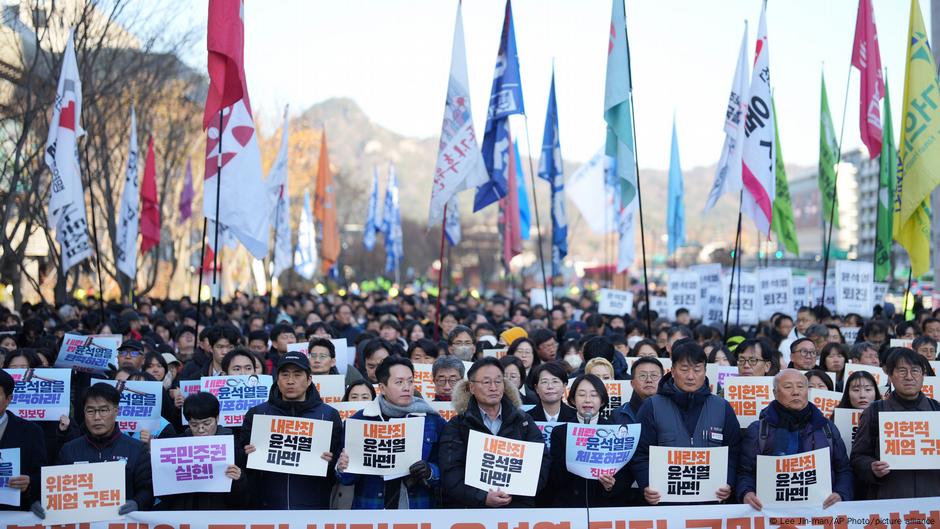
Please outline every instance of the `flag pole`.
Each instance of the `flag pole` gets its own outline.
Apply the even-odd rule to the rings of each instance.
[[[221,250],[218,243],[218,237],[220,229],[220,200],[222,168],[222,161],[223,115],[223,109],[219,109],[219,135],[217,165],[217,182],[215,212],[215,217],[213,266],[212,277],[214,286],[218,284],[219,292],[219,297],[221,297],[221,276],[217,282],[218,264],[218,257]],[[212,296],[213,300],[212,311],[213,319],[219,300],[213,294]]]
[[[103,282],[96,222],[96,212],[93,189],[91,183],[90,175],[86,175],[87,186],[89,191],[89,195],[91,208],[92,232],[93,241],[95,249],[95,254],[96,268],[99,291],[99,307],[101,318],[101,323],[104,324],[107,319],[104,304],[104,299]]]
[[[537,229],[538,251],[546,309],[550,311],[553,308],[549,306],[549,291],[544,262],[542,232],[541,232],[536,183],[532,155],[528,124],[528,119],[527,114],[523,114],[525,124],[526,140],[528,155],[528,161],[532,191],[532,195]],[[552,187],[555,184],[551,183]]]
[[[441,227],[442,231],[441,236],[439,261],[440,265],[438,283],[438,293],[436,305],[434,338],[436,342],[440,337],[441,305],[441,301],[443,290],[444,258],[444,250],[446,227],[447,208],[448,204],[445,203]]]
[[[275,212],[274,243],[272,251],[271,266],[269,297],[269,303],[268,318],[270,323],[274,323],[274,315],[275,315],[273,302],[274,298],[274,272],[276,267],[275,263],[278,239],[280,218],[279,213],[281,205],[280,196],[279,198]],[[283,185],[279,194],[283,195]]]
[[[827,282],[832,240],[832,231],[837,199],[837,184],[841,162],[841,156],[847,105],[849,93],[851,75],[853,67],[850,61],[845,87],[845,92],[842,118],[841,123],[838,149],[839,149],[832,189],[832,195],[830,202],[829,221],[827,239],[825,247],[822,294],[821,299],[821,305],[825,306]]]
[[[740,253],[739,249],[742,227],[742,216],[743,194],[743,188],[739,193],[739,206],[735,242],[732,257],[733,257],[730,282],[729,283],[728,300],[725,317],[723,338],[727,340],[728,334],[730,317],[731,299],[734,289],[734,284],[735,274]],[[740,310],[740,303],[738,303],[738,310]],[[740,291],[740,285],[738,289]]]
[[[905,293],[902,313],[902,317],[906,318],[907,311],[908,299],[910,295],[912,284],[912,279],[913,265],[910,266],[909,271]]]
[[[196,324],[197,329],[202,316],[201,311],[201,290],[205,259],[206,239],[207,223],[208,219],[204,215],[204,221],[201,240],[201,249],[199,265],[199,271],[196,296],[197,300],[197,315]]]

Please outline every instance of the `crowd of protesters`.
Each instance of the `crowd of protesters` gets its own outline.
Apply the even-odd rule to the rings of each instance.
[[[29,422],[8,411],[15,387],[12,376],[0,370],[0,448],[21,447],[21,472],[8,485],[22,491],[20,509],[45,515],[39,499],[40,469],[45,465],[125,460],[127,499],[120,513],[138,510],[279,509],[356,509],[613,506],[659,504],[662,492],[650,487],[650,446],[729,447],[727,482],[714,491],[714,502],[742,502],[761,510],[756,483],[757,455],[789,455],[828,446],[831,457],[832,491],[824,506],[843,500],[940,496],[940,472],[933,470],[894,470],[879,457],[879,411],[940,411],[940,404],[922,394],[923,377],[932,375],[940,333],[938,315],[917,305],[909,322],[888,307],[875,307],[874,317],[838,316],[821,307],[801,307],[794,318],[782,313],[758,325],[726,328],[698,323],[684,309],[670,316],[635,310],[625,315],[600,315],[592,297],[564,298],[551,308],[502,297],[460,297],[441,304],[424,296],[284,295],[271,307],[266,298],[238,294],[228,303],[197,307],[192,300],[137,300],[133,307],[112,302],[101,308],[92,300],[53,306],[24,304],[19,313],[0,308],[0,355],[4,369],[53,367],[64,334],[117,334],[124,337],[110,379],[162,381],[164,388],[161,430],[130,435],[121,432],[115,420],[121,393],[88,374],[72,373],[72,413],[53,421]],[[370,401],[354,418],[373,421],[425,416],[421,460],[410,466],[408,475],[390,480],[350,473],[339,413],[321,399],[310,375],[337,374],[335,338],[343,338],[356,350],[345,369],[345,401]],[[234,434],[238,455],[225,474],[233,481],[232,492],[153,496],[148,445],[153,438]],[[326,476],[291,476],[246,468],[254,415],[305,417],[334,423],[331,448],[322,454],[330,469]],[[470,430],[518,440],[544,442],[535,421],[557,423],[542,459],[536,496],[527,497],[473,488],[463,483]],[[618,472],[589,482],[567,471],[565,459],[566,424],[641,424],[640,443],[630,463]],[[219,401],[208,392],[183,396],[179,382],[208,376],[270,374],[274,381],[268,401],[249,410],[240,429],[219,426]],[[708,388],[706,364],[733,366],[744,376],[773,376],[773,400],[757,421],[743,430],[730,404]],[[825,415],[806,397],[811,387],[843,392],[840,407],[864,409],[854,444],[846,446],[831,417]],[[452,402],[456,415],[446,422],[414,388],[414,364],[431,364],[435,400]],[[607,415],[600,413],[610,403],[604,380],[630,380],[632,398]],[[851,362],[881,367],[890,383],[884,393],[869,371],[843,376]],[[841,329],[859,328],[853,344],[847,344]],[[888,346],[894,337],[913,340],[910,348]],[[307,353],[288,351],[290,343],[307,342]],[[500,359],[483,351],[506,348]]]

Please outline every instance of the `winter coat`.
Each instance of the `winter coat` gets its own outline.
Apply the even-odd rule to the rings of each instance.
[[[158,497],[157,510],[182,511],[235,510],[242,509],[247,501],[247,474],[245,470],[247,457],[242,449],[235,448],[235,464],[243,470],[240,479],[233,481],[231,491],[219,493],[208,492],[177,494]],[[214,435],[233,435],[232,430],[224,427],[218,426]],[[189,427],[179,437],[193,437],[192,431]]]
[[[5,415],[8,421],[4,432],[0,440],[0,449],[20,448],[20,470],[19,475],[29,476],[30,482],[28,489],[21,494],[19,506],[0,505],[0,510],[28,510],[32,502],[39,499],[41,488],[41,468],[46,465],[48,460],[43,431],[38,425],[21,418],[7,409]],[[53,423],[57,426],[58,422]]]
[[[454,388],[452,401],[457,415],[450,420],[443,430],[439,451],[439,462],[441,468],[445,507],[484,508],[487,492],[464,484],[468,441],[470,429],[487,434],[491,433],[484,424],[479,406],[469,390],[469,381],[464,380]],[[501,404],[501,413],[502,423],[497,436],[515,440],[543,443],[543,437],[534,421],[519,408],[521,401],[517,390],[511,381],[504,379],[504,394]],[[543,452],[537,492],[546,486],[549,474],[550,460],[549,450]],[[536,498],[514,495],[508,507],[534,507]]]
[[[562,402],[556,423],[562,423],[577,422],[578,420],[576,409]],[[533,408],[528,413],[533,420],[537,422],[547,422],[547,417],[543,407],[539,403]]]
[[[112,435],[105,439],[95,439],[89,433],[64,444],[59,454],[57,464],[62,465],[78,463],[95,463],[117,461],[125,461],[125,496],[127,500],[134,500],[142,511],[150,510],[153,504],[152,478],[149,449],[144,443],[120,432],[115,424],[115,429]]]
[[[844,502],[853,500],[853,476],[846,448],[839,432],[835,425],[829,420],[810,401],[811,418],[801,430],[791,433],[798,438],[794,440],[795,451],[782,450],[775,446],[775,439],[781,429],[779,413],[773,405],[769,406],[762,412],[760,420],[752,423],[747,429],[741,447],[741,453],[738,468],[736,495],[740,502],[748,492],[757,492],[757,455],[792,455],[829,447],[832,492],[839,494]]]
[[[251,484],[252,496],[256,508],[268,510],[306,510],[329,509],[331,491],[335,479],[334,464],[340,453],[343,435],[343,424],[337,411],[323,402],[315,387],[311,383],[304,401],[283,401],[276,385],[272,386],[268,401],[249,409],[245,416],[240,437],[240,444],[242,448],[250,443],[254,415],[294,417],[331,421],[333,425],[330,452],[334,455],[327,476],[315,476],[295,475],[268,471],[250,470],[248,478]]]

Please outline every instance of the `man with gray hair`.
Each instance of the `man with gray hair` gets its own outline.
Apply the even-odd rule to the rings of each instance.
[[[877,347],[873,344],[866,341],[862,341],[854,344],[850,350],[849,358],[851,362],[861,364],[879,367],[881,363]]]
[[[432,377],[435,388],[435,401],[451,401],[453,389],[464,377],[464,365],[461,360],[453,356],[441,356],[436,359],[432,365]]]
[[[811,339],[815,345],[817,351],[821,351],[824,346],[828,343],[829,335],[829,330],[825,325],[816,323],[810,326],[806,329],[805,337]]]

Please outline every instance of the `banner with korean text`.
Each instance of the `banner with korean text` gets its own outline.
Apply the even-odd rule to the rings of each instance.
[[[826,418],[831,417],[834,411],[841,401],[843,393],[839,392],[810,388],[808,394],[808,398],[822,413]]]
[[[485,491],[499,489],[511,495],[532,496],[536,494],[544,448],[544,444],[509,439],[482,433],[471,429],[468,440],[464,484]]]
[[[153,490],[155,496],[201,492],[231,492],[232,480],[225,475],[227,467],[234,464],[234,437],[230,435],[215,435],[211,436],[198,436],[161,439],[157,438],[151,440],[150,449],[150,458],[153,477]]]
[[[231,376],[201,377],[202,384],[201,391],[208,392],[216,396],[220,404],[220,413],[219,424],[226,427],[238,427],[242,425],[247,410],[268,400],[269,391],[273,383],[271,375],[235,375]]]
[[[543,437],[543,441],[545,442],[546,448],[550,450],[551,446],[551,437],[554,427],[562,423],[545,422],[541,421],[535,421],[535,423]]]
[[[344,422],[351,417],[357,412],[365,408],[370,401],[350,401],[348,402],[341,402],[331,403],[330,406],[337,410],[341,418]]]
[[[859,418],[864,410],[847,408],[837,408],[834,410],[833,421],[842,438],[848,452],[850,452],[859,426]]]
[[[739,377],[726,378],[723,396],[733,409],[739,421],[741,428],[745,428],[758,419],[761,411],[768,406],[773,399],[773,377],[766,376],[762,377]]]
[[[41,473],[41,503],[46,512],[44,523],[48,525],[114,520],[118,518],[118,510],[125,502],[125,461],[77,464],[43,467]]]
[[[54,367],[73,369],[80,372],[103,374],[108,370],[109,364],[117,366],[117,350],[122,341],[121,336],[111,335],[93,335],[87,336],[71,334],[65,334]]]
[[[54,368],[48,369],[5,369],[15,381],[15,385],[12,402],[7,409],[24,419],[34,421],[58,421],[62,415],[68,416],[70,412],[70,400],[71,370]]]
[[[364,475],[373,475],[397,477],[406,475],[411,464],[421,460],[423,439],[424,417],[411,417],[386,421],[373,421],[350,419],[346,420],[345,437],[345,448],[350,461],[346,472]]]
[[[571,423],[567,425],[566,458],[566,467],[568,471],[583,478],[596,480],[603,475],[614,475],[632,458],[638,444],[641,428],[640,424],[616,425],[595,425]]]
[[[598,306],[598,311],[600,314],[621,316],[631,313],[633,308],[634,293],[628,291],[601,288]]]
[[[649,446],[649,487],[661,494],[661,503],[692,503],[717,501],[716,491],[727,483],[728,447],[698,448],[684,448]]]
[[[322,401],[331,405],[337,402],[341,402],[345,391],[345,375],[314,375],[311,377],[314,385],[319,393]]]
[[[329,451],[332,437],[333,422],[323,420],[256,415],[253,419],[250,443],[257,449],[248,456],[247,464],[248,468],[291,474],[297,474],[315,476],[327,476],[328,463],[321,458],[322,453]]]
[[[911,470],[940,469],[940,411],[892,412],[880,411],[878,415],[880,436],[880,459],[888,463],[892,470]]]
[[[757,496],[764,505],[787,504],[796,504],[821,506],[832,491],[829,447],[797,454],[790,456],[757,456]]]
[[[103,383],[116,387],[121,394],[117,422],[121,431],[127,433],[134,433],[146,430],[155,435],[160,433],[163,387],[162,382],[129,380],[125,381],[104,380]]]
[[[10,479],[21,474],[20,469],[20,448],[8,448],[6,449],[0,449],[0,504],[19,506],[21,502],[21,492],[19,489],[11,488],[9,484]]]

